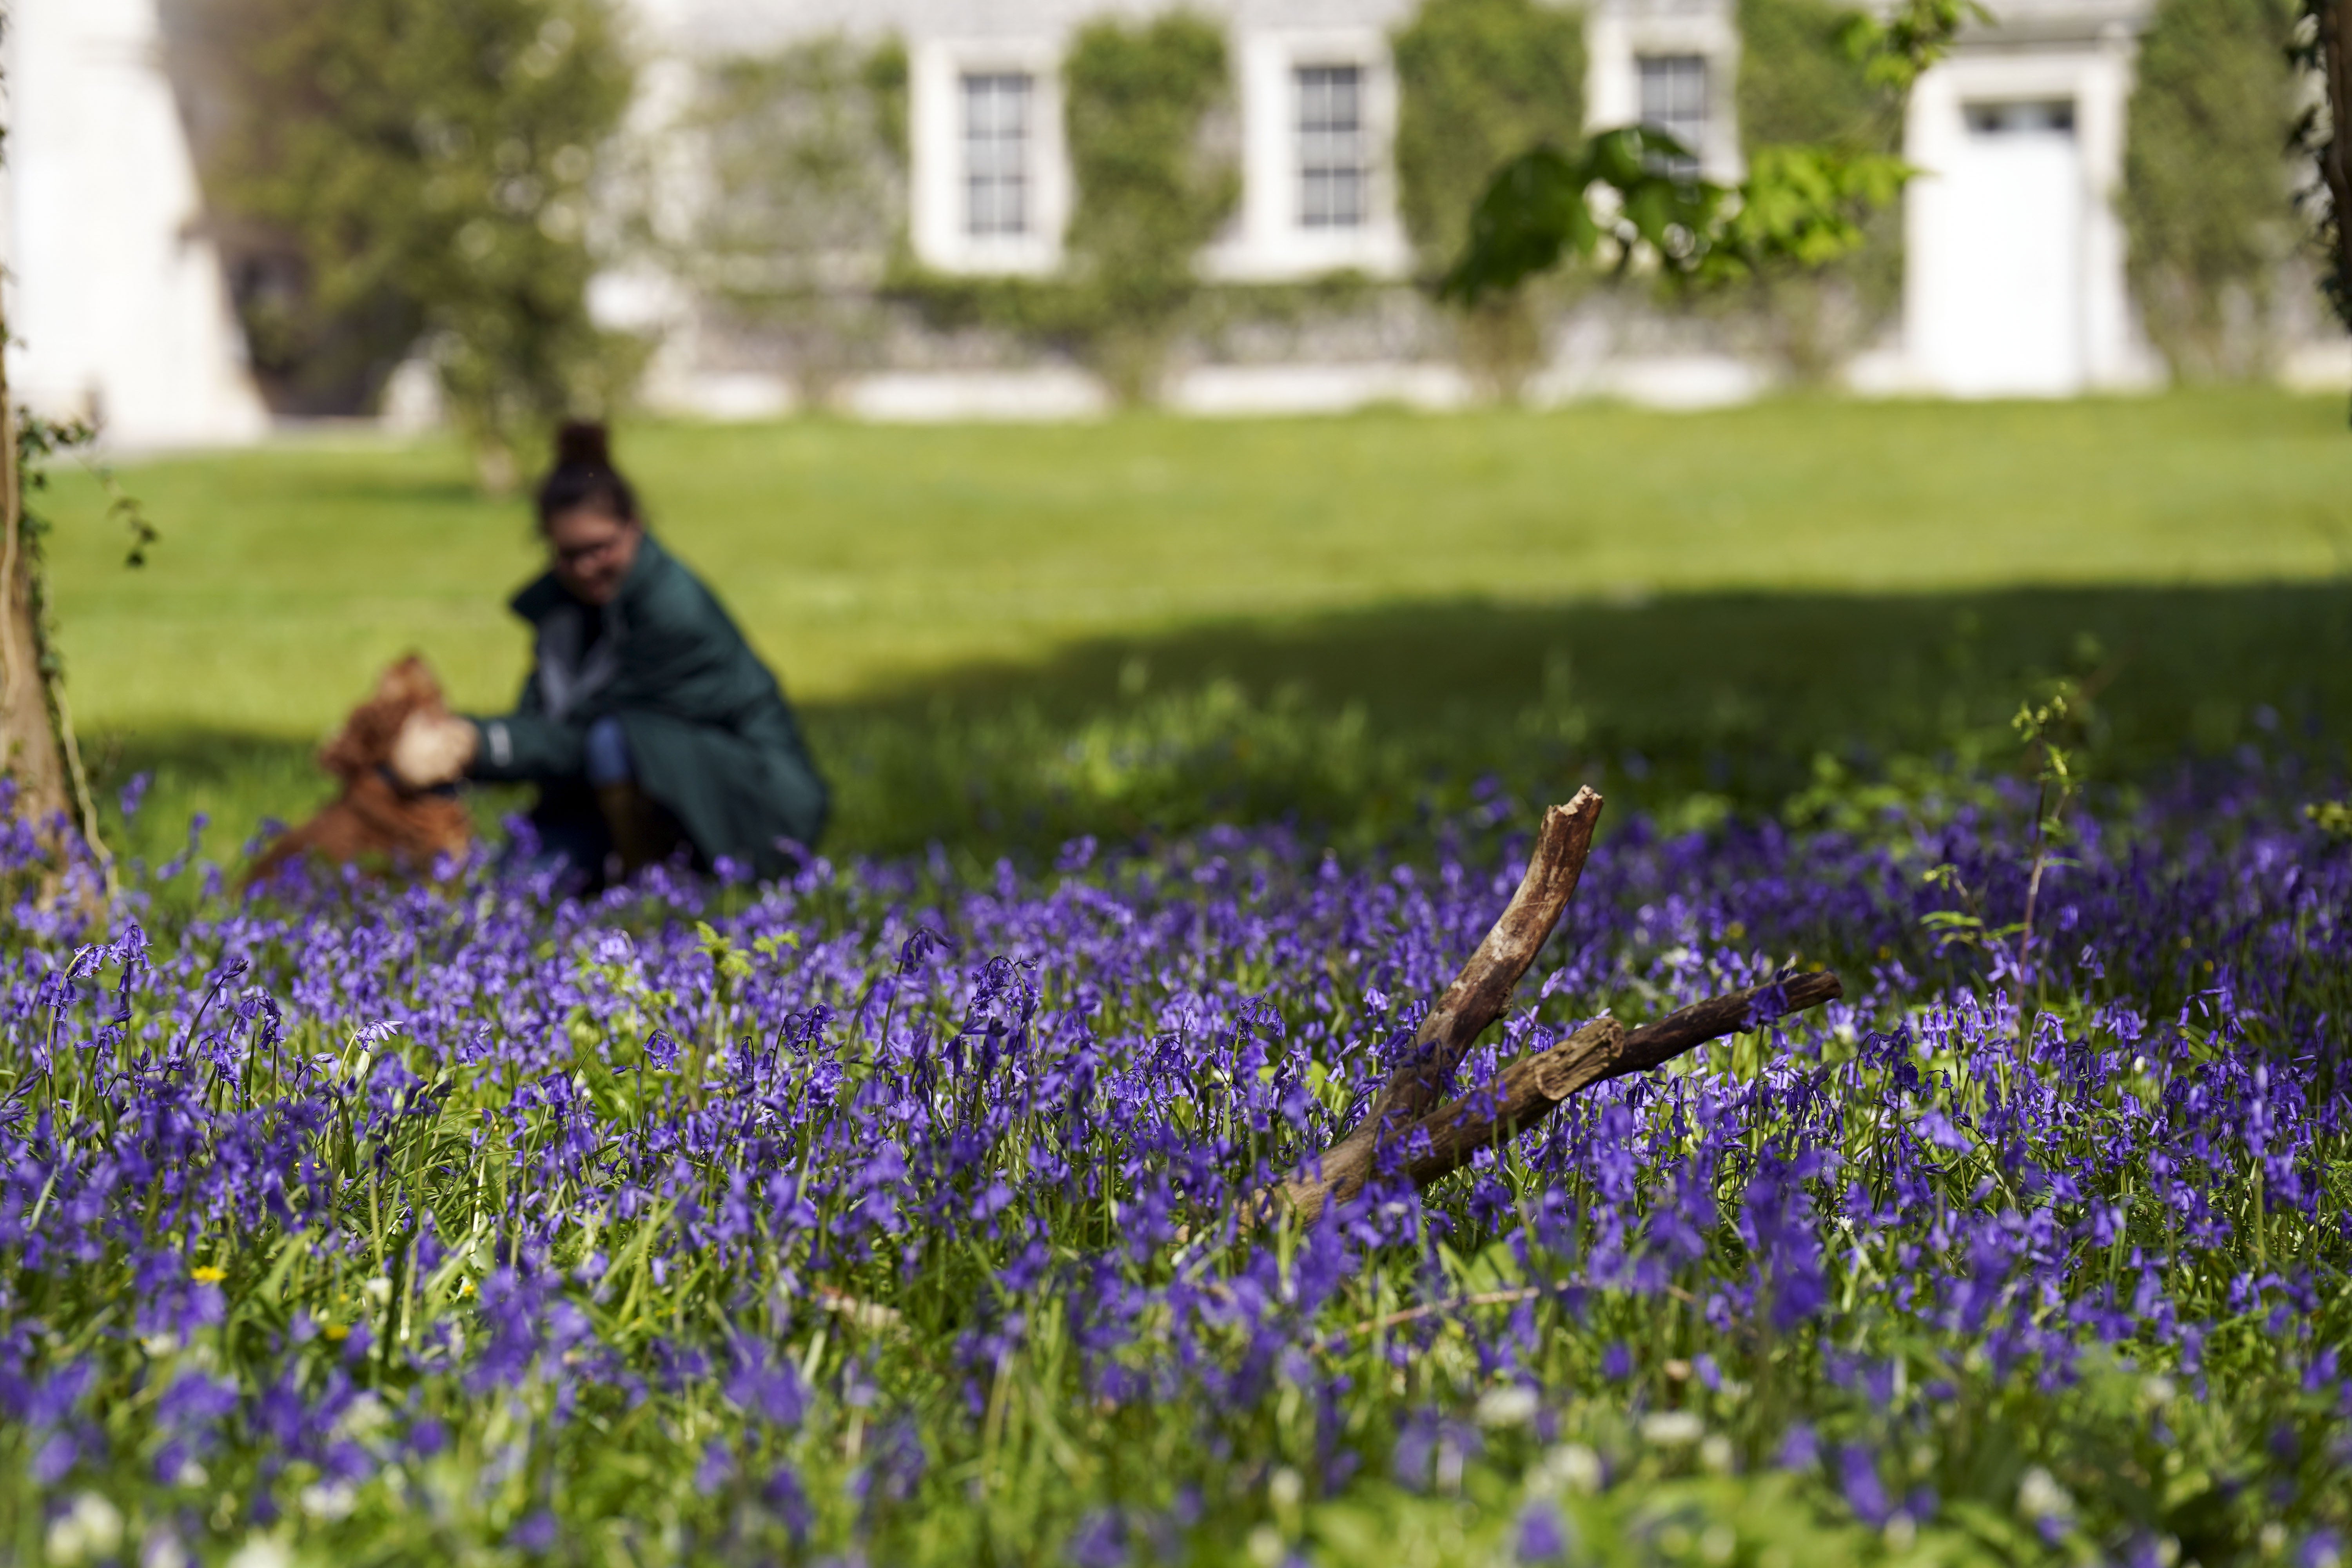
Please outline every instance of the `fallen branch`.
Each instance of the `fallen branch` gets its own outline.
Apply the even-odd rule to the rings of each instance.
[[[1591,1082],[1596,1082],[1654,1068],[1697,1047],[1732,1034],[1748,1031],[1843,996],[1842,981],[1833,972],[1819,971],[1794,975],[1696,1003],[1628,1032],[1618,1053]]]
[[[1448,1081],[1476,1037],[1501,1014],[1572,896],[1588,856],[1603,801],[1599,793],[1585,787],[1566,805],[1548,809],[1526,874],[1504,912],[1420,1028],[1407,1060],[1393,1072],[1358,1123],[1303,1173],[1284,1184],[1279,1195],[1303,1219],[1313,1219],[1328,1202],[1359,1193],[1374,1168],[1376,1156],[1392,1134],[1408,1129],[1438,1106]]]
[[[1493,1147],[1543,1119],[1563,1100],[1597,1077],[1596,1063],[1612,1059],[1622,1049],[1626,1031],[1617,1019],[1602,1017],[1549,1049],[1524,1054],[1504,1068],[1493,1083],[1443,1106],[1418,1123],[1408,1144],[1407,1172],[1418,1187],[1425,1187],[1465,1163],[1482,1148]]]
[[[1548,1050],[1526,1054],[1506,1068],[1494,1085],[1459,1099],[1425,1117],[1413,1131],[1429,1136],[1425,1152],[1415,1136],[1407,1173],[1423,1189],[1468,1163],[1480,1149],[1496,1145],[1536,1124],[1569,1098],[1598,1082],[1657,1067],[1717,1037],[1751,1029],[1842,995],[1842,984],[1835,975],[1823,971],[1702,1001],[1629,1033],[1614,1018],[1599,1019]]]
[[[1612,1017],[1598,1019],[1548,1050],[1527,1053],[1505,1067],[1493,1083],[1440,1105],[1440,1095],[1476,1037],[1502,1011],[1571,898],[1590,850],[1602,797],[1587,787],[1567,805],[1549,810],[1527,873],[1509,905],[1416,1036],[1412,1056],[1393,1073],[1355,1126],[1274,1192],[1257,1194],[1248,1207],[1255,1218],[1278,1202],[1303,1224],[1360,1191],[1391,1150],[1402,1154],[1405,1173],[1423,1190],[1540,1121],[1569,1098],[1598,1082],[1657,1067],[1714,1039],[1755,1028],[1843,995],[1839,977],[1826,971],[1795,975],[1704,1001],[1629,1031]]]

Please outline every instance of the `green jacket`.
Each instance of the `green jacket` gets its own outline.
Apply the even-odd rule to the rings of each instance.
[[[777,840],[814,847],[827,819],[829,797],[779,685],[705,584],[647,533],[614,601],[599,611],[572,599],[550,573],[516,595],[510,607],[536,631],[536,658],[513,713],[474,720],[483,733],[471,774],[479,780],[540,783],[549,796],[584,792],[584,737],[590,723],[609,714],[619,717],[641,789],[673,813],[704,865],[726,856],[766,878],[788,870],[794,858]],[[602,616],[602,636],[582,654],[594,616]]]

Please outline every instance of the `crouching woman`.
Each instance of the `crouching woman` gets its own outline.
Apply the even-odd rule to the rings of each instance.
[[[570,425],[561,433],[556,464],[537,494],[538,524],[549,548],[550,569],[515,595],[510,607],[534,629],[537,658],[513,712],[499,716],[410,722],[395,742],[393,772],[418,788],[463,777],[484,782],[528,782],[540,789],[530,817],[546,857],[569,863],[593,889],[685,848],[704,870],[724,858],[763,877],[783,873],[821,836],[830,800],[781,688],[709,588],[646,530],[633,489],[613,466],[601,426]]]

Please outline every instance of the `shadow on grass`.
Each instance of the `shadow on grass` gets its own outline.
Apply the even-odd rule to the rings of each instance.
[[[2042,680],[2074,675],[2095,693],[2082,741],[2093,777],[2128,783],[2250,742],[2315,753],[2337,770],[2352,721],[2352,591],[2321,584],[2200,588],[2018,589],[1927,595],[1714,595],[1546,606],[1418,603],[1321,617],[1221,624],[1073,646],[1040,667],[967,667],[863,700],[811,707],[811,736],[837,791],[833,852],[908,852],[938,841],[961,855],[1039,854],[1081,834],[1116,840],[1217,821],[1290,820],[1339,843],[1394,839],[1467,805],[1481,778],[1494,777],[1524,798],[1597,778],[1630,808],[1777,809],[1834,759],[1850,776],[1873,777],[1901,757],[2013,763],[2005,721]],[[302,744],[226,733],[129,736],[112,744],[105,772],[115,781],[149,770],[158,782],[131,842],[150,855],[176,849],[190,810],[212,814],[211,852],[232,853],[262,816],[298,816],[327,793]],[[508,795],[481,803],[487,818],[514,804]]]

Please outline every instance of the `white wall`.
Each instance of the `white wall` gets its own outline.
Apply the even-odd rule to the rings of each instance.
[[[154,0],[16,0],[8,15],[5,232],[8,328],[21,344],[10,353],[13,390],[38,409],[56,416],[101,415],[110,443],[136,447],[246,441],[266,431],[268,417],[252,382],[215,247],[207,237],[193,161],[163,64]]]

